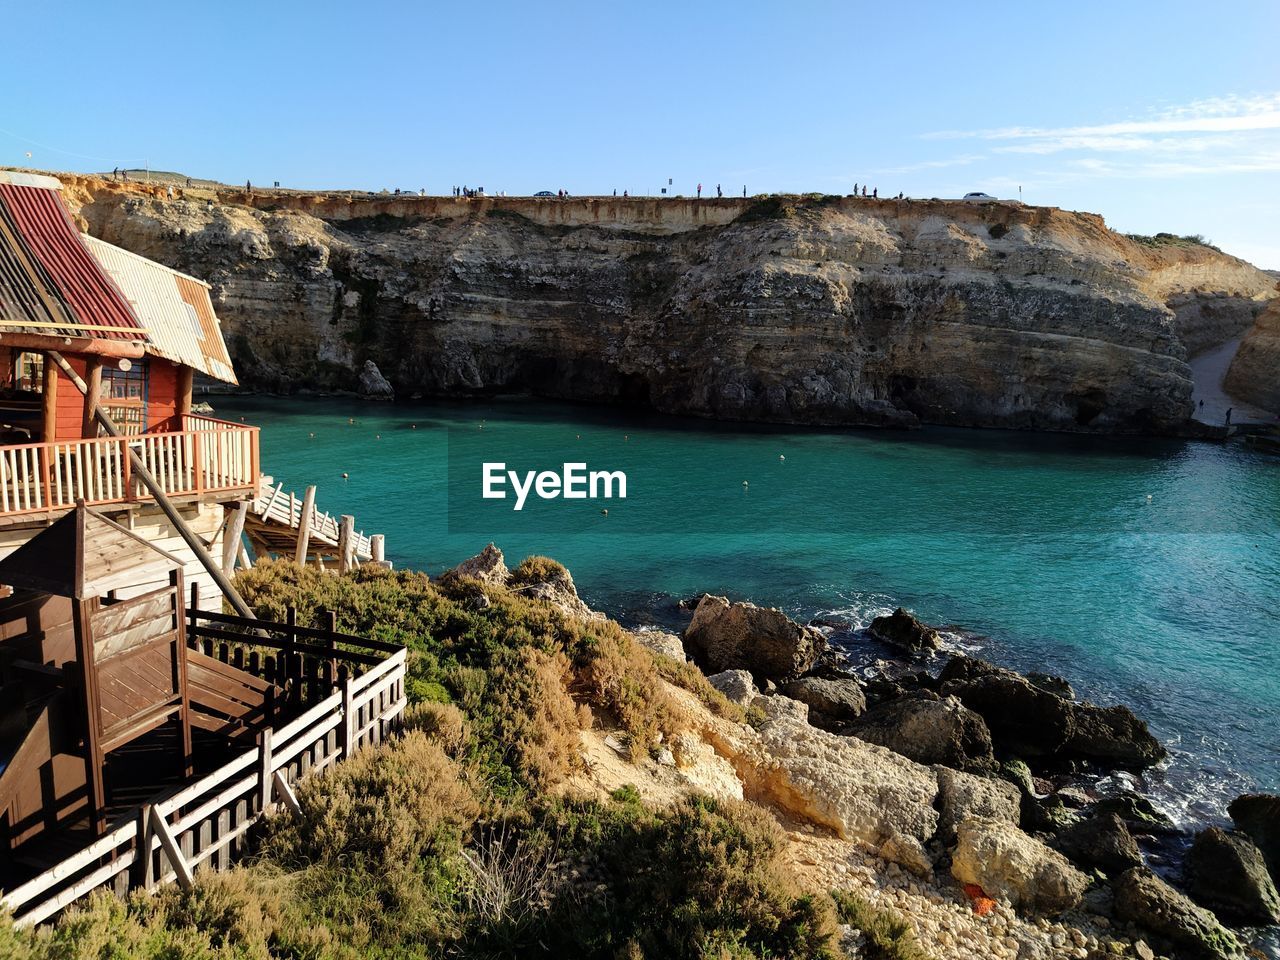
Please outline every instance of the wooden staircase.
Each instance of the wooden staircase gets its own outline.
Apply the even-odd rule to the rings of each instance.
[[[307,487],[303,498],[283,490],[283,483],[272,485],[272,477],[264,477],[258,496],[249,504],[244,523],[244,530],[259,557],[265,554],[295,558],[300,564],[312,560],[323,567],[325,560],[333,561],[343,571],[364,563],[385,563],[383,536],[379,535],[368,536],[355,530],[353,517],[346,515],[338,517],[319,511],[315,506],[315,486]]]

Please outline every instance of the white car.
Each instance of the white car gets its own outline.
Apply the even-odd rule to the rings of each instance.
[[[963,200],[975,202],[992,202],[998,199],[984,192],[971,192],[964,195]]]

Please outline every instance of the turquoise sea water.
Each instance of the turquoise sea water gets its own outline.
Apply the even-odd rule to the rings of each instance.
[[[513,563],[531,552],[552,555],[570,567],[587,602],[631,624],[667,621],[675,599],[706,590],[783,608],[795,617],[838,616],[860,624],[898,604],[930,621],[964,628],[957,640],[999,663],[1065,675],[1088,699],[1129,704],[1174,751],[1168,767],[1147,773],[1141,785],[1188,825],[1223,817],[1225,803],[1244,789],[1280,790],[1280,461],[1233,446],[938,429],[907,433],[753,428],[514,399],[481,403],[377,406],[350,401],[237,397],[216,400],[218,415],[261,425],[263,469],[297,492],[317,483],[320,508],[354,515],[365,532],[383,532],[394,563],[438,573],[495,540]],[[505,461],[511,469],[559,469],[567,461],[628,473],[627,500],[536,500],[516,514],[510,500],[481,500],[481,462]]]

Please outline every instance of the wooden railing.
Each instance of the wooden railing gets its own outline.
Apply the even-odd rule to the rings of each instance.
[[[11,911],[18,926],[29,926],[51,919],[72,903],[97,889],[110,889],[122,895],[135,888],[150,889],[170,881],[189,886],[197,869],[224,869],[245,846],[248,831],[266,815],[282,805],[295,813],[300,812],[293,787],[300,779],[324,769],[363,746],[380,743],[397,724],[405,706],[405,649],[399,647],[362,673],[347,672],[332,691],[285,725],[262,730],[258,744],[207,776],[154,798],[79,852],[3,895],[0,906]],[[236,643],[249,640],[236,634]],[[258,623],[273,629],[282,625]],[[203,619],[210,615],[191,610]]]
[[[259,479],[259,428],[192,416],[183,417],[182,431],[0,447],[0,516],[69,509],[82,499],[90,506],[150,499],[150,493],[133,474],[129,448],[135,450],[168,496],[244,491],[256,493]]]

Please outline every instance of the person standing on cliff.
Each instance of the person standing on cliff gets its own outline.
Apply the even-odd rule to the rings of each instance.
[[[743,190],[743,198],[745,199],[747,196],[747,189],[746,185],[744,185]]]
[[[1225,424],[1229,426],[1231,423],[1231,419],[1233,408],[1229,407],[1226,412],[1225,417]]]
[[[720,184],[717,184],[717,198],[723,198],[723,193]]]
[[[873,188],[873,192],[872,194],[873,198],[878,198],[878,188]]]
[[[700,200],[702,189],[702,184],[698,182],[697,189],[697,196]]]

